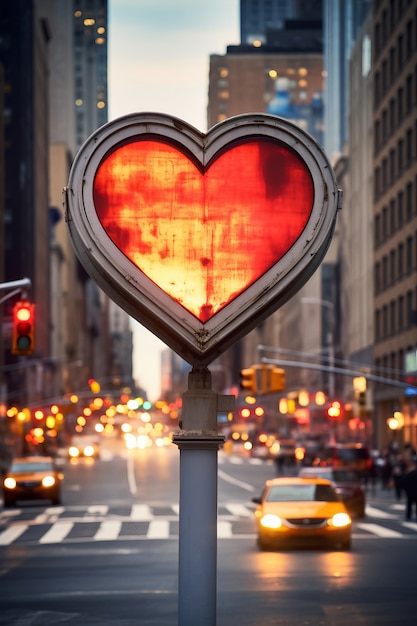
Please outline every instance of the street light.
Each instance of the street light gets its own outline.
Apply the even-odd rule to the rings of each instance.
[[[334,368],[335,362],[334,335],[335,325],[334,304],[330,301],[322,299],[318,297],[312,297],[304,296],[300,301],[305,304],[317,304],[328,309],[330,312],[330,327],[326,337],[326,343],[329,359],[329,366]],[[331,371],[329,373],[328,394],[330,398],[333,398],[335,393],[335,373]]]

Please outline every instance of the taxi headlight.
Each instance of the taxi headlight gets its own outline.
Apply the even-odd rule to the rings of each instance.
[[[8,489],[13,489],[16,487],[16,483],[17,484],[15,479],[11,477],[7,477],[4,481],[4,486]]]
[[[341,512],[343,513],[338,513],[333,516],[329,521],[329,525],[339,528],[347,526],[351,524],[351,519],[348,514]]]
[[[263,527],[271,529],[276,529],[281,527],[282,523],[281,519],[277,516],[272,514],[267,514],[260,519],[260,523]]]
[[[50,475],[48,475],[42,479],[42,486],[45,487],[51,487],[55,484],[55,480],[54,476]]]
[[[75,446],[71,446],[69,449],[69,455],[74,458],[78,457],[80,453],[79,449]]]
[[[85,457],[90,457],[94,456],[95,451],[93,446],[92,445],[88,445],[86,446],[85,447],[83,451]]]

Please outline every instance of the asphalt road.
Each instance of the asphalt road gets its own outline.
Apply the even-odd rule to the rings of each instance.
[[[114,626],[141,625],[169,626],[177,624],[178,580],[178,479],[179,454],[176,447],[127,452],[117,440],[105,440],[101,460],[65,465],[64,495],[62,507],[52,507],[47,503],[30,504],[9,510],[0,509],[0,626],[46,626],[57,624]],[[370,626],[414,626],[417,621],[417,599],[415,577],[417,550],[417,523],[404,524],[404,504],[396,502],[393,494],[379,491],[369,498],[366,519],[354,521],[352,551],[302,550],[259,552],[255,543],[252,496],[258,495],[265,479],[274,474],[273,464],[219,453],[219,481],[217,615],[217,626],[350,626],[354,624]]]

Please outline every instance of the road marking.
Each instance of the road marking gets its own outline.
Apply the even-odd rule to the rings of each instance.
[[[225,508],[233,515],[241,517],[252,517],[253,515],[253,511],[249,510],[245,505],[237,503],[233,503],[225,505]]]
[[[172,505],[171,506],[171,507],[173,511],[176,515],[179,515],[179,504],[174,504]]]
[[[368,523],[359,523],[357,526],[362,529],[372,533],[379,537],[390,538],[402,538],[403,536],[402,534],[396,531],[380,526],[376,524]]]
[[[106,520],[101,523],[100,527],[94,536],[94,541],[104,541],[117,539],[120,533],[122,525],[122,522],[118,520]]]
[[[243,459],[240,457],[235,456],[231,456],[230,458],[229,456],[229,462],[232,464],[239,465],[243,463]]]
[[[153,519],[153,515],[149,506],[145,504],[133,504],[131,510],[130,519],[134,521],[149,521]]]
[[[228,538],[232,537],[232,526],[230,522],[224,521],[219,521],[217,525],[217,534],[218,538]]]
[[[14,541],[26,531],[29,525],[20,525],[18,526],[13,526],[8,528],[0,534],[0,545],[10,545]]]
[[[253,486],[247,483],[241,481],[230,476],[221,470],[218,470],[218,477],[222,479],[243,489],[252,493],[255,489]]]
[[[127,476],[130,493],[135,496],[137,492],[137,486],[135,477],[134,464],[134,459],[133,455],[130,454],[127,458]]]
[[[166,520],[154,520],[150,522],[147,534],[147,538],[152,539],[165,539],[170,537],[169,529],[169,522]]]
[[[402,526],[408,528],[412,530],[417,531],[417,523],[413,522],[408,522],[404,521],[406,522],[402,522]]]
[[[379,519],[397,519],[395,515],[388,513],[385,512],[379,509],[373,507],[369,505],[366,505],[366,514],[372,517]]]
[[[107,505],[89,505],[87,509],[87,513],[90,515],[99,515],[103,516],[107,514],[109,510],[109,506]]]
[[[54,543],[58,543],[65,539],[72,529],[74,525],[73,522],[57,522],[52,525],[50,529],[39,539],[39,543],[43,544]]]

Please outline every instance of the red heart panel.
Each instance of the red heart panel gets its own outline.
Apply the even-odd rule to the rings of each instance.
[[[139,139],[119,146],[104,158],[97,170],[93,185],[93,194],[96,213],[107,235],[119,249],[139,270],[202,323],[206,322],[258,279],[288,252],[300,236],[310,217],[314,201],[314,186],[309,169],[299,155],[278,140],[251,137],[226,147],[204,168],[183,146],[155,139]]]

